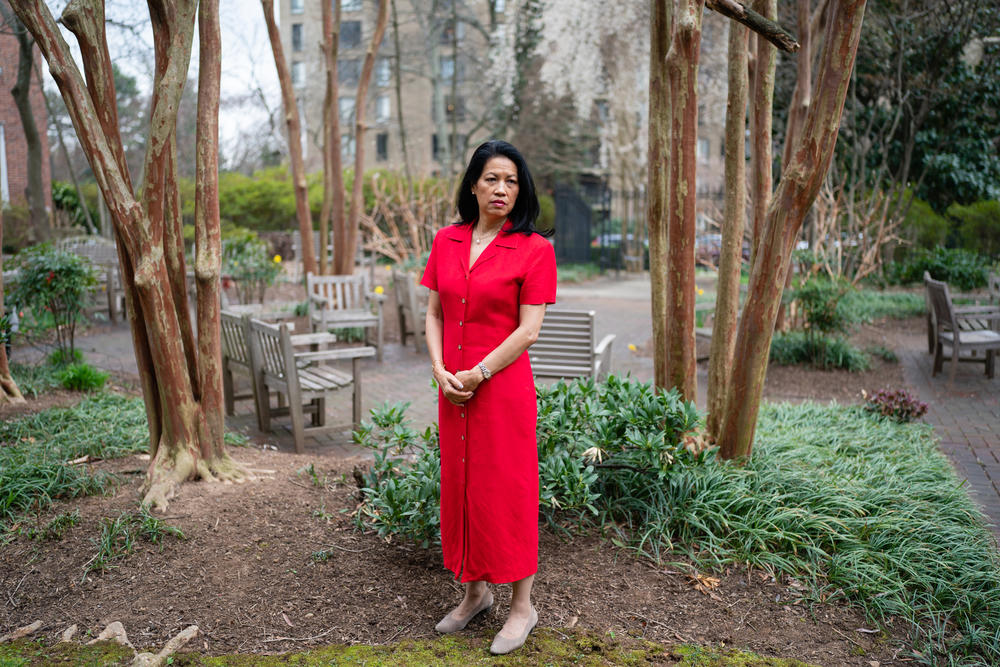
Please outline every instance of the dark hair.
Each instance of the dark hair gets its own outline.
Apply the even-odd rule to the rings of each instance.
[[[512,224],[511,233],[522,233],[527,235],[538,233],[544,236],[551,236],[555,229],[549,229],[542,232],[535,229],[534,224],[540,213],[540,208],[532,177],[522,154],[512,144],[499,140],[491,140],[482,144],[475,150],[458,189],[456,201],[460,219],[456,224],[461,225],[471,224],[476,221],[479,215],[479,206],[472,189],[482,174],[489,159],[498,156],[506,157],[516,165],[519,189],[514,205],[508,218]]]

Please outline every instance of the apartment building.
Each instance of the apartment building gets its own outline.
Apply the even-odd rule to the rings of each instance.
[[[479,1],[397,0],[378,54],[366,101],[365,170],[380,168],[403,170],[407,161],[414,176],[453,173],[461,169],[471,143],[489,137],[496,102],[490,89],[483,84],[489,64],[490,37],[503,33],[509,3],[504,0]],[[307,169],[311,171],[322,167],[322,112],[325,93],[325,73],[322,54],[322,3],[333,0],[280,0],[280,28],[303,123],[302,138]],[[353,164],[355,149],[354,125],[357,88],[367,47],[372,39],[380,0],[342,0],[338,68],[342,156],[346,166]],[[397,57],[399,78],[397,94]],[[406,140],[405,163],[403,144]]]

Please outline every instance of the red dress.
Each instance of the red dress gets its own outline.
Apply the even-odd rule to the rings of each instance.
[[[473,397],[462,406],[452,405],[439,390],[439,420],[441,463],[441,538],[445,565],[461,581],[514,582],[537,572],[538,531],[538,465],[536,435],[537,403],[530,361],[526,353],[479,385]],[[500,233],[469,268],[472,225],[446,227],[437,233],[421,284],[438,292],[443,315],[443,360],[449,372],[471,369],[518,327],[520,304],[555,303],[556,269],[553,247],[539,234]]]

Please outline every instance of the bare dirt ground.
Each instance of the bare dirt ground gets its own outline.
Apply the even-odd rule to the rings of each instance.
[[[41,619],[43,635],[54,639],[70,624],[95,634],[112,621],[121,621],[135,646],[159,646],[189,624],[197,624],[204,635],[188,648],[213,654],[229,652],[277,653],[338,642],[381,644],[404,638],[432,637],[434,624],[458,601],[461,591],[441,565],[440,551],[382,539],[356,530],[352,518],[357,502],[351,470],[365,461],[284,453],[256,443],[231,450],[234,457],[256,473],[257,480],[240,485],[189,483],[171,504],[165,520],[184,531],[185,540],[167,539],[161,547],[138,541],[135,552],[106,571],[83,574],[95,552],[101,520],[135,508],[145,463],[140,456],[90,464],[120,474],[123,484],[115,495],[60,502],[31,520],[41,525],[60,512],[80,509],[82,520],[59,541],[38,541],[21,534],[0,550],[0,633]],[[763,572],[732,569],[701,581],[684,566],[657,564],[636,557],[594,534],[566,539],[543,527],[535,598],[542,626],[556,629],[579,628],[662,641],[733,646],[765,654],[793,657],[820,665],[895,665],[907,642],[902,627],[875,632],[860,612],[838,604],[805,603],[795,581],[778,581]],[[860,401],[860,388],[903,387],[902,373],[897,364],[878,361],[870,372],[857,374],[771,366],[765,391],[768,399]],[[510,587],[497,587],[497,606],[465,631],[488,640],[503,624]],[[897,333],[914,322],[891,322],[861,329],[853,342],[894,348]],[[56,392],[29,402],[29,410],[73,403],[76,394]],[[5,420],[24,412],[7,408],[0,415]]]

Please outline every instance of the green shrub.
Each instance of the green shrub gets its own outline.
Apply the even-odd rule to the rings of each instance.
[[[922,283],[924,271],[928,271],[933,279],[947,282],[952,289],[966,291],[986,286],[990,267],[989,259],[970,250],[938,248],[931,250],[915,248],[904,260],[890,263],[887,269],[887,279],[893,284],[907,284]]]
[[[240,303],[263,303],[265,289],[274,283],[281,271],[280,257],[270,255],[268,243],[258,239],[256,233],[248,230],[243,230],[222,242],[222,272],[234,281]]]
[[[80,198],[75,186],[71,183],[53,180],[51,186],[53,203],[56,209],[65,212],[70,222],[83,230],[89,231],[87,223],[87,213],[83,207],[88,206],[91,221],[95,224],[99,217],[96,209],[92,208],[85,202],[81,202]]]
[[[889,292],[867,289],[849,290],[844,296],[840,304],[841,311],[848,322],[853,323],[869,323],[886,318],[896,318],[901,319],[923,315],[926,309],[926,303],[923,294],[910,292]]]
[[[76,325],[81,321],[88,291],[96,282],[94,271],[89,262],[76,254],[55,249],[50,244],[42,244],[24,250],[15,257],[14,264],[18,269],[18,276],[10,295],[10,301],[19,308],[27,308],[30,316],[22,320],[22,328],[30,330],[55,329],[57,348],[70,358],[74,351]]]
[[[51,367],[60,368],[73,364],[78,364],[83,363],[84,357],[82,352],[74,349],[70,352],[60,349],[56,349],[48,355],[47,362]]]
[[[99,370],[88,364],[82,363],[73,363],[59,371],[58,376],[60,383],[64,388],[75,391],[95,391],[102,388],[109,377],[108,373]]]
[[[945,217],[940,215],[925,201],[915,198],[912,201],[902,225],[903,234],[917,247],[929,249],[945,245],[949,235],[950,229],[949,221]]]
[[[853,346],[842,337],[822,336],[810,336],[804,332],[792,331],[785,333],[776,333],[772,339],[770,351],[770,360],[780,365],[793,365],[809,363],[818,368],[827,369],[842,369],[854,372],[868,370],[870,366],[870,360],[867,354]]]
[[[657,393],[648,385],[612,377],[605,384],[579,381],[538,388],[539,509],[551,526],[580,526],[601,520],[618,525],[623,538],[640,541],[646,516],[663,500],[659,487],[681,466],[703,462],[705,454],[694,454],[686,449],[680,437],[699,423],[695,405],[681,401],[676,391]],[[405,405],[396,404],[372,410],[370,422],[364,422],[354,436],[357,443],[374,451],[374,466],[364,475],[363,503],[357,515],[358,525],[373,528],[380,535],[399,535],[424,545],[439,540],[440,465],[436,426],[419,435],[405,423]]]
[[[802,285],[790,291],[790,297],[801,304],[806,325],[810,334],[819,333],[826,334],[846,331],[849,321],[841,305],[841,301],[851,288],[849,284],[842,280],[833,281],[825,278],[812,277]]]
[[[996,200],[978,202],[965,206],[954,204],[948,208],[947,214],[958,221],[958,233],[965,248],[996,259],[1000,259],[1000,201]]]

